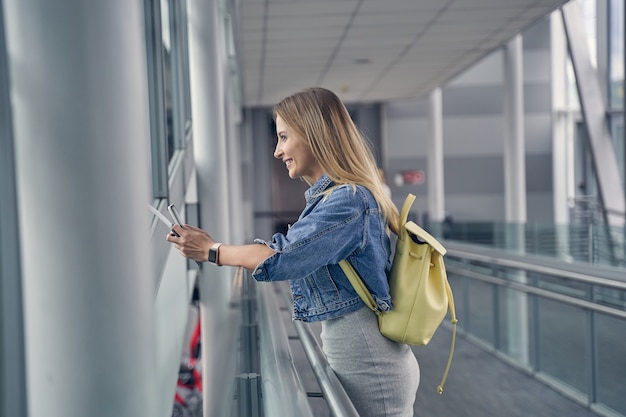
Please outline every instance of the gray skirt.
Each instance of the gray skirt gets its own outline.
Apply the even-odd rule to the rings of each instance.
[[[419,367],[415,356],[408,345],[393,342],[379,333],[377,316],[369,308],[365,307],[357,311],[338,318],[322,321],[322,330],[321,337],[324,351],[331,366],[337,375],[361,417],[412,417],[416,394],[420,379]]]

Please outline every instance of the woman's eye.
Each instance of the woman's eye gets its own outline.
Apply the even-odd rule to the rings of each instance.
[[[287,138],[287,136],[285,135],[281,135],[280,138],[280,140],[285,141]]]

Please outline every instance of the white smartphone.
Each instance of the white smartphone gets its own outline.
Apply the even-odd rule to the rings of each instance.
[[[181,219],[180,215],[177,210],[174,204],[170,204],[168,207],[168,210],[172,218],[175,223],[181,226],[184,224]]]
[[[168,207],[168,210],[175,224],[179,224],[182,228],[183,224],[181,218],[174,204],[170,204]],[[176,236],[179,237],[180,235],[173,230],[171,230],[171,233]]]

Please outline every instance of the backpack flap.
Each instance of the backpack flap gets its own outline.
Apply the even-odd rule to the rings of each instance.
[[[404,227],[410,236],[411,235],[414,241],[417,240],[421,243],[425,243],[429,245],[441,255],[445,255],[447,251],[440,242],[435,239],[434,237],[412,221],[404,223]]]

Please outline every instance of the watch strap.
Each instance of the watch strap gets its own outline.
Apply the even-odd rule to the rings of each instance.
[[[216,242],[210,247],[208,257],[208,261],[213,264],[217,266],[220,266],[219,259],[219,249],[222,244],[223,243],[218,243]]]

